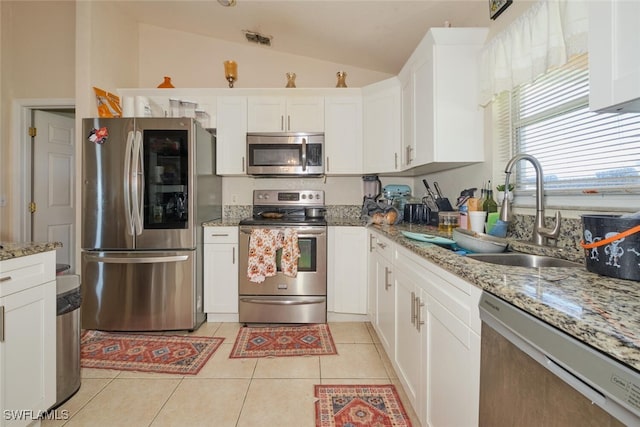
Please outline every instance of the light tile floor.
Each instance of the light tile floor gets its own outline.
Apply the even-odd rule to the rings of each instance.
[[[56,410],[59,419],[64,411],[68,411],[68,420],[43,420],[42,426],[130,426],[176,426],[253,427],[257,426],[302,427],[315,425],[314,384],[395,384],[399,394],[414,426],[420,425],[379,342],[375,332],[369,323],[353,322],[329,323],[329,326],[339,355],[249,359],[228,359],[241,324],[235,323],[205,323],[192,335],[224,337],[225,341],[196,376],[143,373],[96,369],[82,369],[82,386],[77,394]]]

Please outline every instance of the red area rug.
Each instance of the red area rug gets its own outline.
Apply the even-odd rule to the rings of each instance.
[[[324,324],[315,325],[268,327],[242,327],[237,336],[230,358],[250,358],[296,356],[332,355],[337,353],[328,325]]]
[[[86,330],[82,332],[81,343],[81,366],[87,368],[93,368],[162,373],[196,375],[223,341],[224,338],[193,336],[129,334],[121,333],[113,333],[91,330]]]
[[[362,427],[372,426],[381,427],[393,426],[408,427],[412,425],[406,413],[395,388],[393,385],[315,385],[316,409],[316,427],[332,427],[339,426]]]

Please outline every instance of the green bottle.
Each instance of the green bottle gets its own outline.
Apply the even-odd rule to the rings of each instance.
[[[486,197],[483,202],[483,210],[489,213],[493,212],[497,212],[497,204],[493,197],[493,191],[491,187],[491,181],[489,181],[489,185],[487,190],[486,193]]]

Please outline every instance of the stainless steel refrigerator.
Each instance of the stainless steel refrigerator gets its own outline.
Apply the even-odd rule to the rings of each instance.
[[[82,327],[88,329],[127,331],[194,330],[204,321],[202,264],[203,236],[202,222],[220,218],[222,209],[221,178],[215,175],[215,138],[191,118],[125,118],[109,119],[83,119],[84,137],[82,155],[82,310]]]

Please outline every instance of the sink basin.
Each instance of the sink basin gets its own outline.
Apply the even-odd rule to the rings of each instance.
[[[552,257],[521,253],[506,252],[508,253],[480,254],[470,254],[466,257],[493,264],[511,266],[532,267],[536,268],[541,267],[561,267],[584,268],[582,264],[562,259]]]

